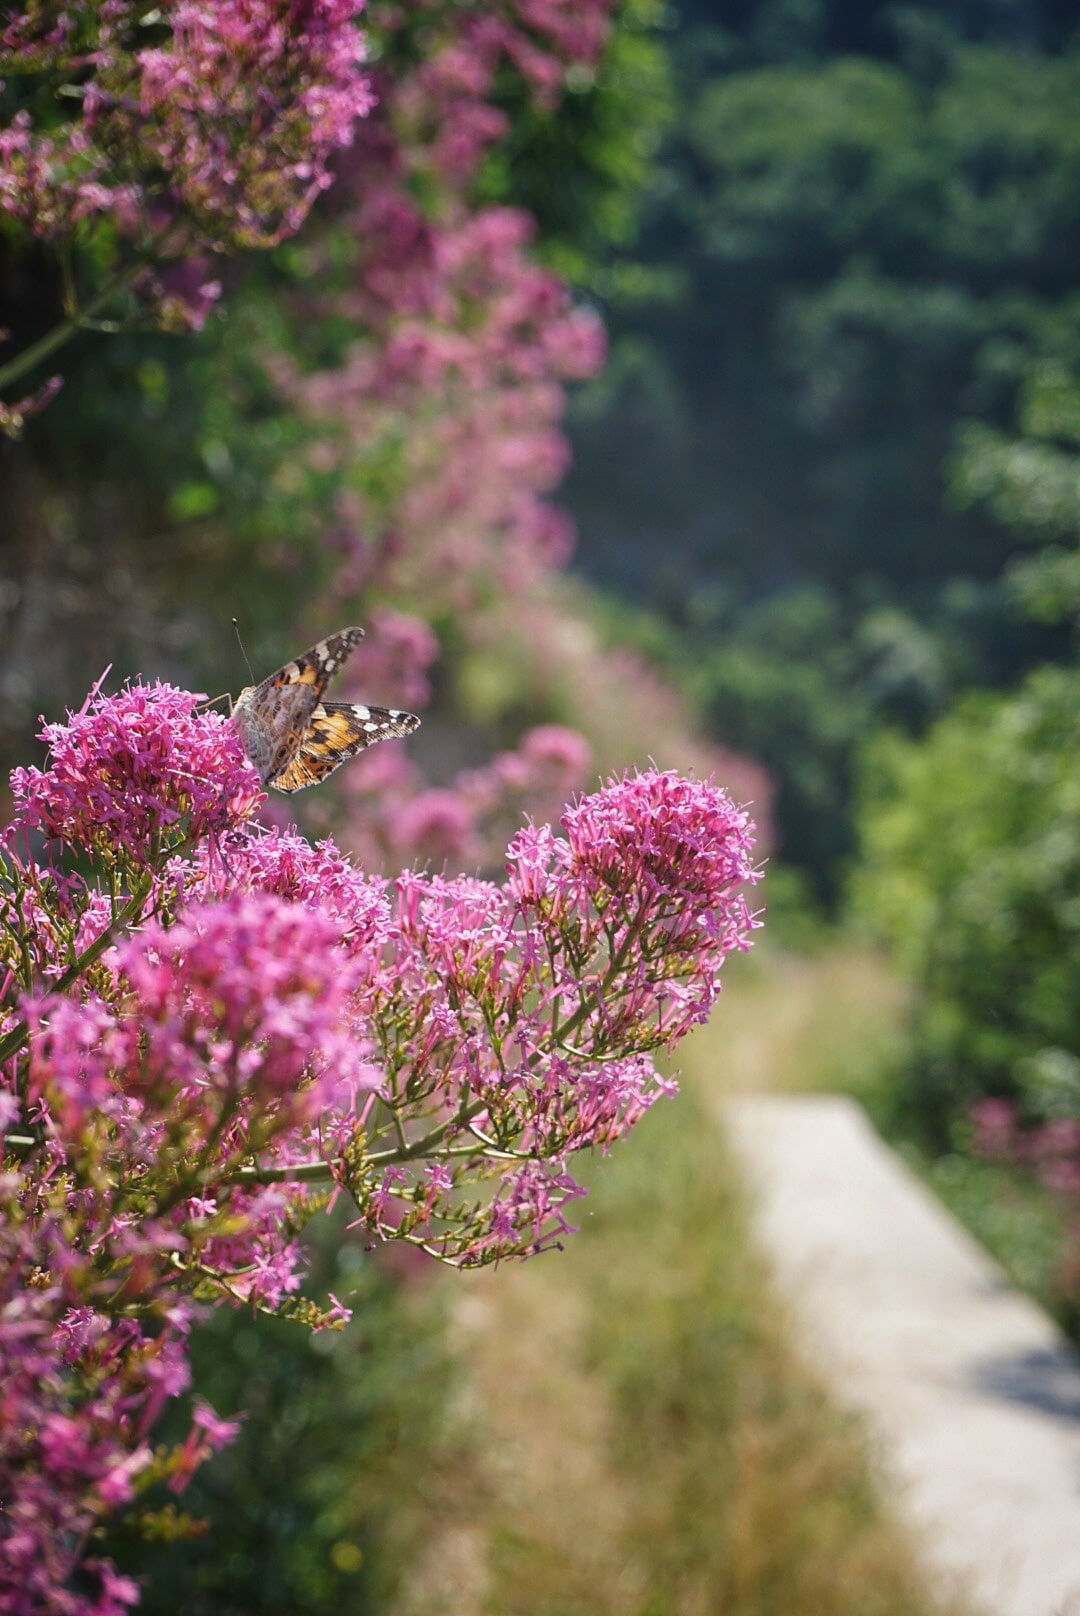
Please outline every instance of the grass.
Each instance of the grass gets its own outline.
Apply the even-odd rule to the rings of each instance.
[[[717,1126],[708,1119],[691,1074],[682,1097],[659,1106],[630,1141],[595,1166],[585,1226],[564,1254],[467,1280],[458,1307],[458,1343],[471,1372],[462,1413],[475,1435],[471,1460],[430,1492],[431,1534],[393,1616],[734,1616],[940,1616],[958,1609],[933,1598],[922,1583],[910,1545],[883,1505],[861,1425],[836,1410],[792,1347],[792,1330],[749,1239],[744,1208]],[[707,1037],[683,1062],[711,1073],[714,1055]]]
[[[708,1025],[695,1035],[693,1061],[711,1072],[713,1081],[738,1092],[846,1092],[873,1107],[904,1052],[908,992],[881,957],[861,945],[838,942],[807,955],[773,949],[767,944],[725,966],[725,988],[718,1010]]]

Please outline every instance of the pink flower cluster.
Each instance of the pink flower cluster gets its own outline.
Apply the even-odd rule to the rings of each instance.
[[[1064,1117],[1047,1122],[1025,1123],[1017,1103],[1004,1099],[986,1098],[972,1109],[972,1149],[977,1156],[1005,1161],[1037,1175],[1053,1192],[1080,1205],[1080,1118]]]
[[[277,371],[288,397],[320,427],[319,454],[331,453],[343,467],[364,465],[398,439],[402,417],[411,419],[410,435],[398,447],[397,494],[390,502],[349,496],[340,509],[343,564],[334,588],[352,592],[375,585],[397,598],[465,611],[491,587],[519,597],[545,572],[566,562],[572,545],[570,523],[545,500],[566,472],[569,451],[559,428],[565,406],[563,383],[593,374],[602,362],[605,341],[594,313],[573,306],[563,283],[528,262],[531,223],[519,211],[491,208],[428,232],[428,253],[411,275],[383,258],[369,210],[380,201],[370,190],[357,212],[357,236],[368,244],[369,262],[350,305],[369,330],[338,369],[301,379],[282,364]]]
[[[68,1303],[60,1276],[70,1247],[61,1234],[61,1206],[49,1216],[32,1207],[20,1222],[7,1220],[0,1234],[0,1610],[7,1616],[44,1612],[61,1616],[119,1616],[139,1598],[136,1585],[108,1562],[86,1557],[80,1565],[91,1593],[75,1594],[68,1583],[90,1530],[103,1515],[124,1505],[132,1497],[135,1480],[152,1466],[152,1453],[144,1435],[142,1413],[185,1390],[189,1376],[182,1342],[190,1322],[177,1305],[174,1318],[151,1335],[135,1322]]]
[[[416,616],[384,606],[375,605],[370,614],[366,635],[351,659],[348,672],[349,682],[358,692],[378,690],[382,702],[409,709],[425,707],[432,696],[427,670],[440,653],[437,638],[428,624]]]
[[[205,1408],[178,1449],[152,1451],[148,1437],[163,1406],[187,1388],[186,1340],[196,1303],[241,1303],[327,1327],[348,1315],[336,1298],[324,1309],[300,1296],[304,1266],[296,1231],[330,1195],[350,1197],[367,1239],[404,1241],[460,1265],[540,1251],[568,1232],[567,1209],[582,1192],[566,1168],[572,1151],[617,1140],[667,1088],[650,1057],[708,1014],[725,954],[747,946],[754,923],[740,887],[753,880],[748,821],[716,787],[653,772],[615,781],[565,811],[562,837],[543,826],[521,831],[510,846],[507,884],[406,872],[391,885],[360,870],[333,846],[253,824],[248,772],[221,724],[169,686],[137,687],[110,698],[98,694],[65,725],[50,726],[46,768],[19,773],[20,821],[77,850],[82,871],[42,867],[10,837],[0,867],[0,1123],[4,1136],[0,1300],[0,1611],[103,1616],[133,1602],[136,1590],[105,1563],[92,1568],[78,1595],[69,1582],[93,1524],[156,1481],[178,1488],[230,1429]],[[568,738],[549,731],[533,741],[542,759],[573,762]]]
[[[26,222],[37,235],[69,236],[85,218],[107,214],[125,235],[149,232],[158,242],[157,256],[185,255],[195,243],[220,251],[271,244],[298,230],[317,195],[330,183],[329,158],[352,140],[356,120],[368,113],[372,100],[358,20],[363,0],[173,0],[152,12],[134,0],[76,0],[62,9],[31,4],[0,32],[0,76],[46,91],[80,113],[65,125],[49,115],[39,128],[26,106],[0,134],[0,208]]]
[[[137,865],[154,862],[165,849],[197,840],[248,815],[262,795],[258,777],[248,763],[234,726],[216,712],[198,710],[202,697],[158,683],[150,687],[137,683],[114,697],[92,691],[80,711],[61,724],[46,724],[40,734],[51,750],[47,769],[18,768],[10,778],[17,816],[4,835],[9,842],[14,831],[41,830],[46,836],[110,861],[127,858]]]
[[[563,815],[564,839],[545,827],[522,830],[508,849],[508,884],[410,873],[398,878],[394,991],[375,1008],[395,1028],[397,1061],[387,1067],[388,1090],[398,1104],[430,1106],[437,1123],[423,1138],[453,1158],[418,1185],[400,1157],[390,1162],[361,1219],[376,1234],[392,1231],[439,1256],[474,1262],[553,1244],[569,1228],[561,1208],[581,1193],[564,1166],[568,1152],[614,1142],[671,1086],[657,1076],[649,1052],[673,1044],[710,1013],[726,953],[747,946],[754,923],[742,889],[754,879],[749,822],[718,787],[649,772],[613,782]],[[479,1174],[497,1173],[496,1190],[480,1219],[464,1220],[460,1188]]]
[[[568,462],[561,429],[565,383],[595,374],[604,352],[603,332],[594,311],[574,305],[562,280],[530,262],[532,221],[514,208],[476,207],[468,192],[483,157],[506,131],[506,115],[496,104],[502,79],[511,74],[546,107],[563,92],[569,69],[595,67],[607,36],[610,0],[505,0],[479,8],[418,7],[382,14],[377,108],[340,164],[334,229],[347,225],[357,246],[352,282],[333,295],[335,314],[356,324],[356,338],[339,365],[311,376],[280,354],[271,367],[287,402],[305,412],[317,434],[312,463],[340,469],[343,491],[335,542],[344,551],[334,593],[375,592],[429,611],[473,609],[492,587],[518,595],[570,553],[571,524],[547,502]]]
[[[459,771],[445,786],[430,786],[404,752],[381,747],[348,775],[343,783],[345,808],[338,833],[367,868],[389,868],[413,859],[494,875],[503,871],[507,843],[526,816],[541,819],[557,817],[568,797],[585,786],[592,751],[582,736],[562,726],[549,724],[527,731],[516,749],[499,753],[484,767]]]
[[[433,12],[423,30],[418,70],[402,81],[396,95],[396,115],[411,145],[425,148],[428,161],[440,176],[457,184],[470,179],[489,146],[507,132],[507,116],[493,104],[497,75],[505,63],[518,74],[538,104],[548,111],[562,98],[568,66],[596,64],[602,53],[609,31],[610,0],[515,0],[457,16],[451,11]]]

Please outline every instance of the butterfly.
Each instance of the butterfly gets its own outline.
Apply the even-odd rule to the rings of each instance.
[[[333,634],[258,684],[242,689],[232,711],[246,755],[266,785],[288,794],[319,783],[348,759],[380,740],[411,734],[421,722],[414,713],[358,703],[322,702],[324,689],[364,636],[362,628],[352,627]]]

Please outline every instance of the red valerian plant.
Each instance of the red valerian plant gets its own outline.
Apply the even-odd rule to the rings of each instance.
[[[369,111],[372,98],[363,63],[366,46],[356,23],[364,0],[168,0],[156,8],[130,0],[33,0],[16,11],[0,34],[0,62],[32,104],[38,85],[48,91],[46,125],[36,127],[29,105],[21,107],[0,137],[0,205],[44,237],[61,237],[94,215],[106,215],[126,235],[177,236],[174,248],[194,242],[221,251],[269,245],[298,230],[315,198],[330,182],[327,164],[333,151],[351,142],[355,119]]]
[[[221,290],[207,256],[269,247],[298,232],[319,194],[331,183],[331,157],[352,141],[356,124],[373,103],[359,18],[364,0],[168,0],[154,6],[132,0],[31,0],[0,11],[0,210],[57,250],[65,267],[65,320],[0,369],[0,385],[15,381],[132,290],[166,328],[200,327]],[[42,391],[4,410],[0,427],[17,434],[26,418],[48,402]],[[74,283],[72,249],[90,247],[97,283],[79,296]]]
[[[574,301],[565,282],[533,261],[534,220],[515,207],[477,205],[472,189],[482,163],[511,127],[498,95],[508,76],[535,107],[551,110],[577,72],[595,72],[610,32],[611,0],[489,0],[473,9],[433,2],[421,5],[371,8],[370,27],[380,56],[373,75],[378,101],[339,163],[331,207],[339,234],[332,256],[325,241],[312,243],[312,264],[324,269],[351,254],[351,268],[337,288],[326,273],[297,293],[294,312],[307,325],[332,306],[340,320],[355,322],[355,338],[329,368],[302,360],[303,345],[265,358],[283,400],[308,423],[312,468],[340,474],[342,493],[331,543],[342,559],[330,586],[333,595],[376,592],[413,610],[475,612],[493,593],[526,596],[543,575],[564,564],[572,547],[572,524],[548,500],[568,465],[569,449],[561,431],[566,385],[596,375],[605,354],[604,332],[595,311]]]
[[[188,1387],[187,1337],[201,1309],[226,1303],[293,1317],[317,1330],[342,1324],[348,1308],[303,1297],[303,1223],[344,1196],[361,1240],[408,1242],[453,1265],[474,1266],[545,1250],[570,1231],[569,1207],[583,1192],[567,1169],[573,1152],[619,1139],[670,1086],[651,1061],[710,1013],[725,955],[750,944],[751,824],[717,786],[655,771],[613,781],[565,810],[559,829],[529,824],[510,841],[504,883],[407,871],[393,881],[364,872],[333,845],[255,823],[262,793],[232,724],[178,688],[136,685],[110,697],[95,691],[66,723],[46,726],[47,764],[12,775],[15,816],[0,842],[0,1204],[0,1612],[104,1616],[137,1602],[135,1584],[86,1552],[96,1523],[157,1481],[178,1490],[235,1428],[197,1404],[189,1439],[172,1450],[151,1445],[157,1416]]]

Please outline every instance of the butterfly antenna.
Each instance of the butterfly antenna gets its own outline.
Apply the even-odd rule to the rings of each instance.
[[[234,615],[232,622],[243,657],[248,669],[249,675],[253,684],[255,683],[255,677],[242,640],[237,618]]]

